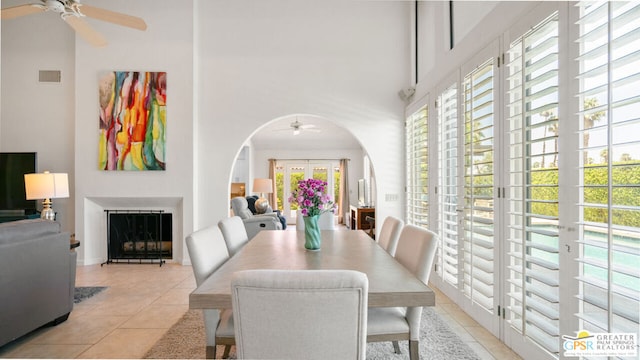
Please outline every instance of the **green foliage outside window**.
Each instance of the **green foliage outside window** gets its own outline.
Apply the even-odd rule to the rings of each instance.
[[[608,223],[608,171],[607,166],[587,165],[584,170],[584,201],[586,205],[584,211],[584,222]],[[612,205],[640,207],[640,166],[636,160],[621,162],[615,162],[612,171],[612,182],[613,186]],[[556,168],[549,171],[531,171],[531,190],[530,198],[542,201],[556,202],[558,198],[558,172]],[[616,225],[640,228],[640,212],[631,210],[615,209],[612,213],[612,223]],[[557,203],[536,202],[531,204],[531,212],[535,214],[557,217],[558,213]],[[587,205],[592,204],[596,206]]]
[[[276,172],[276,181],[277,201],[277,205],[276,209],[284,209],[283,204],[284,206],[283,201],[288,198],[288,194],[284,194],[284,173],[280,172]]]

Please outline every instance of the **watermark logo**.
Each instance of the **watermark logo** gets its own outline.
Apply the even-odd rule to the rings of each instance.
[[[592,356],[618,356],[620,357],[637,356],[638,352],[638,334],[630,333],[590,333],[582,329],[575,337],[563,335],[564,343],[563,341],[564,356],[569,357]]]

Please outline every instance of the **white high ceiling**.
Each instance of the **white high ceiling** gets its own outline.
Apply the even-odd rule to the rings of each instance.
[[[255,149],[277,149],[281,150],[310,149],[325,149],[329,148],[350,149],[360,149],[361,145],[350,132],[328,120],[317,117],[301,115],[297,115],[280,119],[272,122],[263,127],[256,132],[251,139],[253,145]],[[298,135],[294,135],[291,123],[297,120],[305,125],[314,125],[314,131],[311,131],[302,129]]]

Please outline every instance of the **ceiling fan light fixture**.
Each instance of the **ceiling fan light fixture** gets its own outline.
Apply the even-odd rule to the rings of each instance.
[[[296,127],[293,131],[293,135],[295,136],[300,134],[300,130],[297,128]]]
[[[62,13],[66,12],[65,5],[61,2],[57,0],[46,0],[45,3],[45,7],[47,11],[51,11],[59,13]]]
[[[105,46],[107,42],[105,38],[91,27],[84,19],[86,17],[95,19],[118,25],[124,26],[144,31],[148,27],[142,18],[88,5],[81,4],[81,0],[39,0],[38,2],[5,8],[1,9],[0,16],[3,20],[16,18],[42,12],[54,12],[60,14],[61,18],[70,26],[84,39],[94,46],[99,47]]]

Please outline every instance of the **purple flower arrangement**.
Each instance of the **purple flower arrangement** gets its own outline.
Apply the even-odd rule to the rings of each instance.
[[[325,212],[334,212],[336,207],[334,202],[331,200],[331,196],[326,193],[327,182],[315,179],[307,179],[298,181],[298,188],[294,191],[292,193],[288,200],[292,204],[297,204],[300,209],[303,216],[312,216],[319,215]]]

